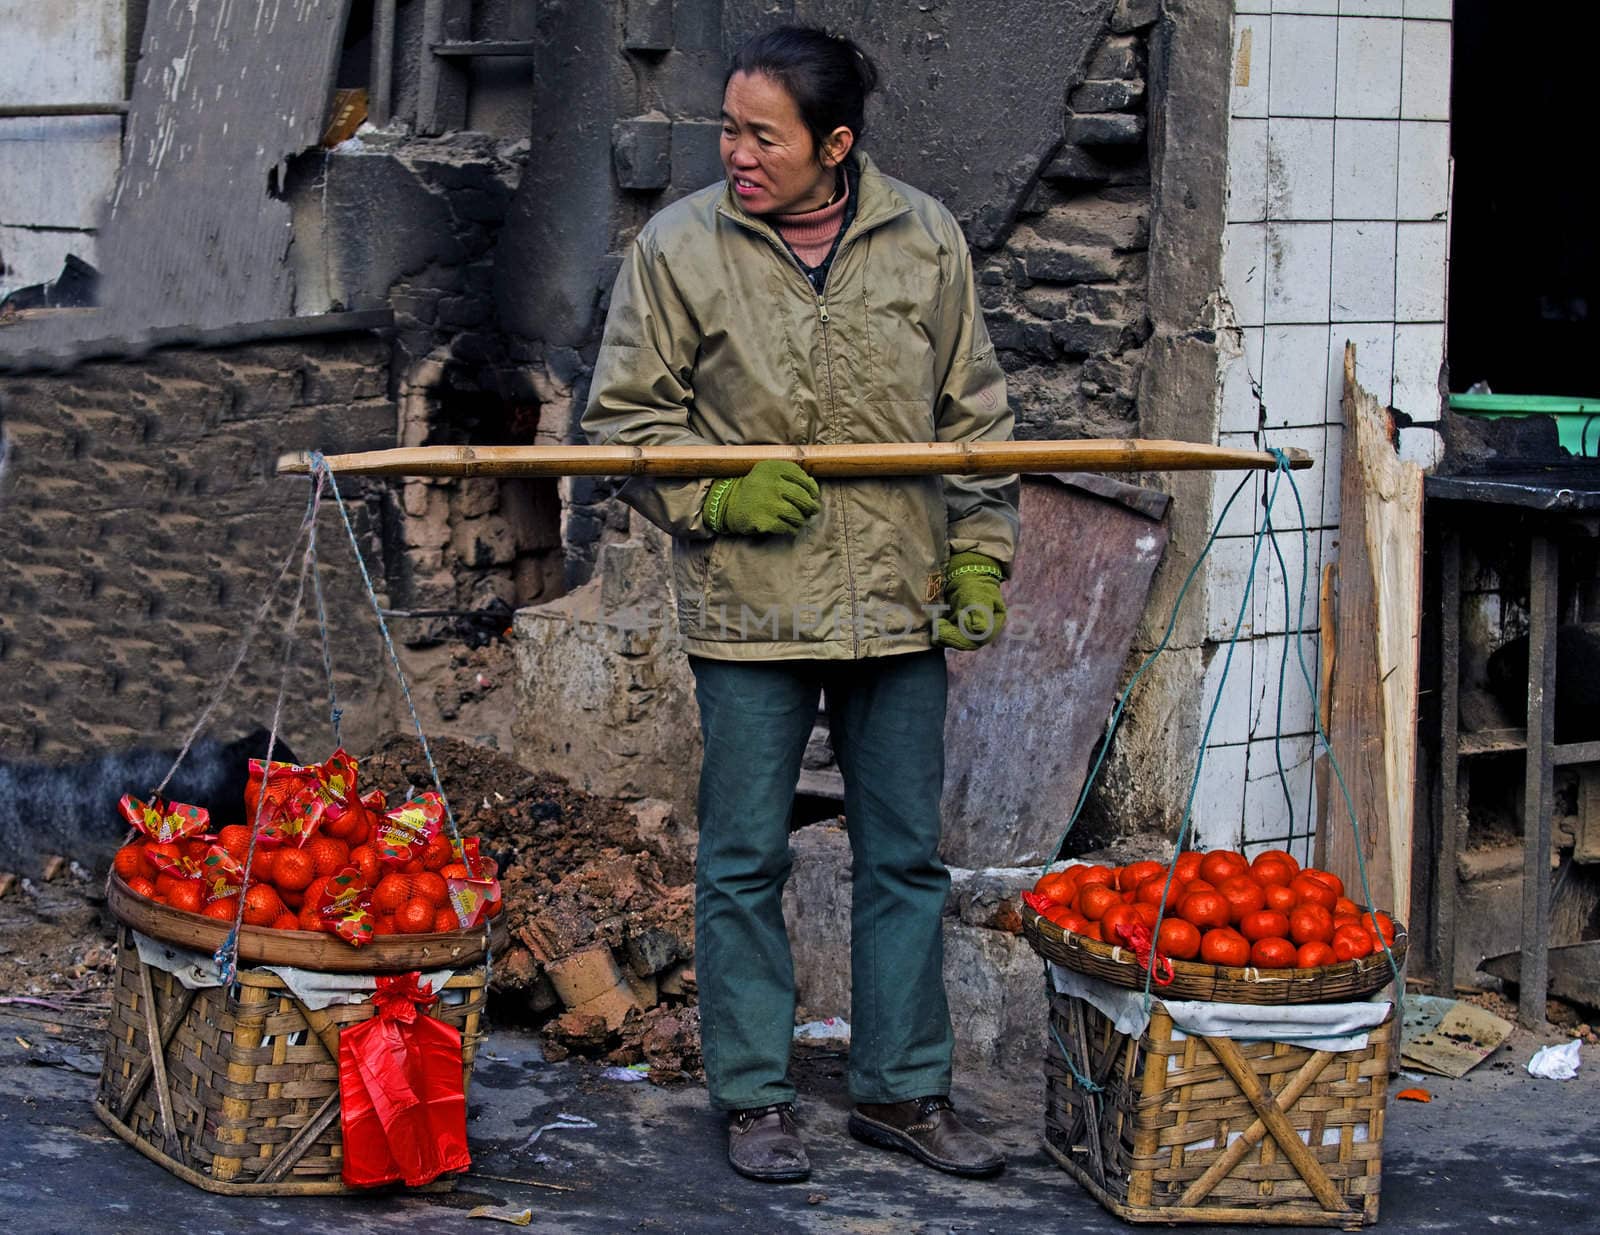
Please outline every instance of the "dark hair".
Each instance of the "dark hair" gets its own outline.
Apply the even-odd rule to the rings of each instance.
[[[735,73],[765,74],[784,88],[796,104],[820,160],[823,143],[838,126],[848,127],[858,142],[864,130],[864,98],[878,86],[879,74],[874,62],[852,39],[812,26],[792,25],[780,27],[748,39],[736,52],[724,80],[724,90]]]

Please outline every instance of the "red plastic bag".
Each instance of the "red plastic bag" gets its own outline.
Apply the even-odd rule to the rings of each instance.
[[[339,1060],[344,1183],[362,1188],[400,1181],[415,1188],[441,1175],[469,1168],[461,1038],[458,1029],[419,1012],[436,998],[420,985],[418,972],[396,976],[378,976],[373,1000],[378,1012],[373,1018],[341,1032]]]

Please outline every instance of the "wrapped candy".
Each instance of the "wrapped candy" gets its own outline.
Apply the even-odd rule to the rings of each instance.
[[[372,891],[365,883],[358,868],[347,866],[331,877],[323,887],[313,907],[334,933],[354,947],[363,946],[373,938],[375,924],[370,909]]]
[[[157,797],[147,804],[128,795],[123,795],[119,801],[119,811],[128,823],[152,841],[160,843],[176,841],[182,839],[208,839],[209,812],[204,808],[177,802],[167,802]]]
[[[444,801],[436,792],[428,791],[421,795],[407,800],[402,806],[386,812],[379,823],[376,844],[380,861],[395,867],[403,866],[419,855],[429,840],[438,833],[444,818]]]
[[[446,874],[445,879],[451,903],[462,929],[468,929],[479,924],[500,903],[501,897],[497,863],[485,855],[480,855],[478,837],[468,837],[461,841],[462,864],[469,873],[467,877]]]
[[[378,975],[373,999],[377,1013],[367,1021],[342,1029],[339,1048],[340,1102],[343,1145],[342,1178],[350,1186],[367,1187],[399,1181],[416,1188],[446,1173],[469,1169],[461,1035],[456,1028],[421,1013],[436,997],[421,985],[419,972],[394,976]]]

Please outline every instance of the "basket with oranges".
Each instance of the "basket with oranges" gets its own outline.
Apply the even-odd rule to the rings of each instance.
[[[1060,965],[1140,989],[1148,982],[1163,995],[1244,1002],[1310,1002],[1369,994],[1390,982],[1404,961],[1405,933],[1387,913],[1361,906],[1346,896],[1342,881],[1330,872],[1302,866],[1285,850],[1267,850],[1250,859],[1230,850],[1181,853],[1169,866],[1143,860],[1118,867],[1079,863],[1045,874],[1023,898],[1024,931],[1037,952]]]

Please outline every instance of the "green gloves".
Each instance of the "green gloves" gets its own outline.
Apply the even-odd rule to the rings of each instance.
[[[787,460],[766,460],[756,464],[744,477],[719,479],[710,487],[703,506],[705,523],[714,533],[795,535],[808,518],[820,510],[820,489],[816,481],[797,464]]]
[[[949,617],[937,619],[934,642],[960,651],[971,651],[990,642],[1004,626],[1007,611],[999,589],[1003,574],[1000,564],[988,556],[973,552],[963,552],[952,556],[945,572],[944,598],[950,609]]]

